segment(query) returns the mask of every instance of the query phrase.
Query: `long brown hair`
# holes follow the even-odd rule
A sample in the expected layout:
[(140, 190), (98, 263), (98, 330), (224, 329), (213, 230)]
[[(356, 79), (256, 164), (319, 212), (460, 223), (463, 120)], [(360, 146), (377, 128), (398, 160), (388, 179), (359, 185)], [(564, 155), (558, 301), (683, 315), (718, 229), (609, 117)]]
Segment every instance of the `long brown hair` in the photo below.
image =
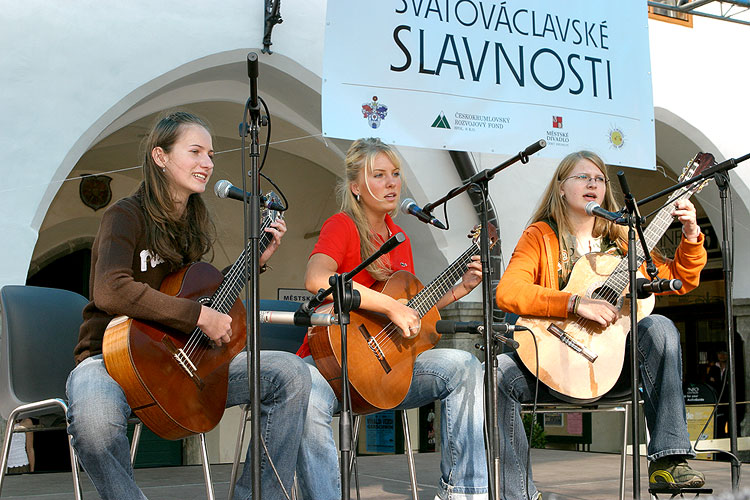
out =
[[(370, 225), (362, 205), (358, 202), (351, 189), (351, 184), (358, 181), (360, 172), (364, 172), (365, 183), (367, 183), (367, 173), (372, 171), (374, 161), (378, 154), (385, 154), (395, 167), (400, 168), (401, 164), (400, 158), (393, 148), (383, 142), (378, 138), (361, 138), (352, 143), (345, 157), (345, 176), (337, 183), (337, 192), (341, 202), (341, 210), (348, 215), (354, 221), (360, 240), (360, 253), (363, 260), (375, 252), (378, 247), (375, 238), (375, 231)], [(389, 265), (389, 258), (386, 254), (367, 267), (367, 271), (376, 279), (381, 281), (386, 279), (393, 273)], [(390, 215), (395, 216), (398, 210), (394, 210)], [(402, 175), (402, 190), (404, 187), (404, 179)]]
[(177, 215), (175, 204), (170, 193), (170, 182), (163, 170), (153, 159), (152, 151), (159, 146), (168, 155), (186, 127), (194, 125), (200, 126), (210, 133), (210, 128), (204, 120), (188, 112), (176, 111), (162, 116), (153, 127), (144, 141), (143, 182), (138, 189), (146, 216), (147, 243), (150, 251), (158, 255), (175, 269), (199, 260), (211, 251), (216, 231), (204, 201), (197, 192), (189, 196), (184, 213)]
[[(565, 240), (572, 233), (570, 220), (568, 216), (568, 203), (560, 194), (562, 182), (569, 177), (573, 169), (580, 160), (589, 160), (599, 169), (607, 180), (605, 194), (601, 204), (602, 208), (609, 211), (615, 211), (619, 209), (617, 202), (611, 188), (607, 166), (597, 154), (585, 150), (568, 154), (560, 163), (542, 196), (538, 206), (531, 218), (529, 224), (541, 221), (547, 221), (552, 220), (557, 226), (561, 255), (565, 248)], [(604, 219), (596, 217), (592, 237), (607, 236), (611, 241), (616, 242), (621, 249), (627, 248), (627, 236), (625, 228)]]

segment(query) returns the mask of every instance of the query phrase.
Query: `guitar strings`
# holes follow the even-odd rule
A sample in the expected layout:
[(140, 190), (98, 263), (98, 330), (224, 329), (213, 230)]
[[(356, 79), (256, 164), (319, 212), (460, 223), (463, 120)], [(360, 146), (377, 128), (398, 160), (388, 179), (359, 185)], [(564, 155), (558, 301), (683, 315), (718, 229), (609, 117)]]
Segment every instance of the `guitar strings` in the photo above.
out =
[[(229, 283), (231, 285), (224, 290), (221, 285), (211, 300), (211, 307), (220, 312), (227, 314), (233, 305), (240, 291), (244, 285), (239, 282), (244, 269), (244, 256), (250, 249), (250, 243), (249, 243), (241, 256), (237, 260), (225, 277), (221, 284)], [(191, 336), (189, 341), (185, 349), (191, 361), (195, 364), (200, 362), (211, 347), (211, 339), (201, 330), (197, 327)], [(262, 234), (261, 241), (261, 245), (269, 243), (270, 235), (264, 231), (270, 225), (270, 219), (265, 219), (261, 227)]]
[[(224, 287), (220, 285), (216, 293), (211, 300), (211, 307), (216, 310), (225, 314), (229, 312), (244, 284), (240, 283), (240, 276), (244, 269), (244, 257), (250, 249), (251, 242), (249, 242), (244, 251), (232, 266), (222, 282), (223, 286), (226, 282), (232, 286)], [(199, 363), (210, 347), (210, 338), (199, 328), (195, 328), (185, 345), (184, 350), (193, 363)], [(260, 245), (267, 245), (272, 237), (265, 229), (269, 227), (274, 220), (272, 216), (265, 217), (260, 229), (262, 234)]]
[[(428, 298), (433, 298), (434, 292), (428, 291), (432, 283), (434, 283), (442, 279), (446, 279), (446, 276), (451, 274), (452, 268), (455, 266), (450, 266), (448, 269), (435, 278), (431, 284), (426, 287), (411, 299), (407, 304), (409, 307), (417, 305), (415, 308), (418, 312), (421, 319), (427, 311), (423, 311), (422, 308), (427, 301)], [(387, 338), (391, 337), (393, 333), (398, 333), (399, 328), (391, 322), (390, 322), (381, 329), (374, 337), (375, 342), (382, 342)], [(385, 348), (380, 347), (383, 353), (388, 350), (389, 350), (387, 345)], [(460, 257), (455, 264), (458, 264), (461, 259)]]
[[(626, 259), (621, 259), (601, 289), (604, 289), (604, 293), (596, 297), (616, 306), (619, 299), (629, 282), (629, 277), (625, 278), (627, 263)], [(674, 219), (668, 211), (669, 206), (665, 204), (655, 217), (653, 222), (648, 226), (644, 232), (644, 236), (647, 242), (655, 240), (658, 236), (663, 235), (666, 230)], [(599, 323), (582, 317), (579, 317), (574, 324), (579, 326), (579, 328), (590, 335), (594, 334), (594, 328), (602, 326)], [(638, 269), (645, 260), (642, 247), (640, 244), (636, 246), (637, 260)], [(691, 193), (687, 192), (675, 197), (672, 201), (689, 197)]]
[[(468, 249), (450, 266), (440, 274), (418, 293), (413, 298), (408, 301), (406, 305), (415, 309), (421, 318), (428, 312), (447, 291), (465, 272), (471, 260), (472, 256), (476, 254), (479, 248), (475, 243)], [(378, 344), (388, 338), (392, 339), (394, 333), (397, 333), (400, 337), (399, 328), (390, 321), (373, 338)], [(384, 356), (387, 352), (398, 348), (394, 340), (390, 345), (383, 346), (379, 346)]]

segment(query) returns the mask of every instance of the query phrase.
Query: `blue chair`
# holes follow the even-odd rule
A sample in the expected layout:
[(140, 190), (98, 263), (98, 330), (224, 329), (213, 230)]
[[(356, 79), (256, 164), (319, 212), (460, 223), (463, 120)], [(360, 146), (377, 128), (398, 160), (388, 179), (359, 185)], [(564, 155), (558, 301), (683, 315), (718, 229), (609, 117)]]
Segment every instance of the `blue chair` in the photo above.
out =
[[(17, 419), (52, 414), (58, 414), (67, 423), (67, 407), (65, 386), (68, 375), (74, 366), (73, 350), (78, 340), (78, 331), (82, 321), (82, 310), (88, 301), (84, 296), (66, 290), (18, 285), (6, 285), (0, 291), (0, 306), (2, 317), (2, 335), (0, 339), (0, 413), (7, 421), (0, 471), (0, 493), (6, 472), (12, 433), (25, 431), (13, 425)], [(70, 437), (68, 438), (75, 499), (80, 500), (82, 496), (80, 487), (77, 458)], [(66, 427), (64, 422), (60, 428)]]
[[(66, 380), (74, 365), (73, 351), (78, 341), (78, 333), (83, 320), (82, 311), (88, 300), (79, 294), (62, 289), (17, 285), (5, 285), (0, 291), (0, 313), (2, 317), (2, 329), (0, 337), (0, 415), (7, 420), (6, 430), (0, 468), (0, 494), (6, 472), (12, 434), (29, 430), (14, 426), (15, 421), (23, 418), (58, 414), (61, 418), (61, 425), (52, 428), (67, 429)], [(72, 445), (72, 439), (68, 436), (75, 499), (81, 500), (82, 496), (80, 485), (78, 460)], [(200, 437), (208, 500), (213, 500), (214, 496), (210, 475), (205, 437), (202, 433)], [(131, 465), (134, 461), (143, 424), (137, 419), (132, 419), (135, 425), (131, 448)], [(49, 426), (39, 430), (50, 430)]]

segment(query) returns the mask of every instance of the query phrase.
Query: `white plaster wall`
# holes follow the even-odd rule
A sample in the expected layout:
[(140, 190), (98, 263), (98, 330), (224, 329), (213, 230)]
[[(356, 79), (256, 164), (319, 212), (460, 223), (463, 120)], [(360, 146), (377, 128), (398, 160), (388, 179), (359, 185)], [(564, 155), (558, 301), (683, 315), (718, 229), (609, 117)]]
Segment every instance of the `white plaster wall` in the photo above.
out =
[[(5, 217), (0, 227), (12, 245), (5, 245), (0, 266), (0, 283), (23, 283), (42, 220), (63, 179), (101, 131), (136, 102), (164, 85), (163, 76), (180, 67), (189, 72), (199, 70), (202, 59), (236, 49), (258, 50), (262, 45), (263, 9), (261, 0), (231, 0), (215, 3), (164, 0), (157, 3), (141, 0), (125, 2), (102, 1), (54, 2), (30, 1), (4, 3), (0, 26), (0, 71), (3, 91), (0, 100), (0, 144), (9, 160), (2, 167), (5, 188), (0, 189), (0, 210), (14, 217)], [(321, 69), (325, 1), (300, 2), (284, 11), (284, 23), (275, 28), (273, 49), (319, 75)]]
[[(33, 0), (6, 5), (0, 25), (1, 46), (13, 48), (0, 56), (4, 95), (0, 99), (0, 143), (9, 154), (8, 167), (3, 169), (7, 187), (0, 190), (0, 208), (17, 216), (5, 219), (0, 227), (14, 244), (5, 247), (0, 265), (0, 283), (23, 283), (42, 220), (63, 179), (88, 147), (118, 124), (129, 121), (153, 110), (130, 108), (173, 81), (221, 61), (233, 64), (243, 52), (260, 49), (263, 22), (261, 1), (231, 0), (217, 4), (186, 4), (173, 0), (156, 3), (139, 0), (123, 3), (94, 1), (58, 4)], [(746, 47), (750, 29), (729, 23), (695, 18), (693, 30), (656, 21), (649, 21), (655, 105), (672, 113), (700, 132), (719, 160), (746, 153), (743, 120), (750, 104), (741, 91), (747, 80), (747, 65), (739, 64), (732, 47)], [(261, 55), (261, 62), (288, 72), (308, 86), (319, 90), (322, 59), (325, 1), (286, 3), (282, 11), (284, 23), (274, 29), (274, 56)], [(535, 197), (554, 167), (554, 162), (533, 159), (529, 165), (515, 165), (493, 180), (492, 192), (501, 220), (501, 236), (504, 253), (508, 257), (529, 216)], [(446, 152), (401, 148), (412, 174), (410, 190), (419, 203), (434, 199), (459, 182)], [(467, 197), (450, 205), (454, 231), (444, 234), (432, 229), (415, 233), (416, 247), (433, 240), (448, 261), (466, 246), (455, 234), (476, 221)], [(740, 167), (733, 176), (743, 214), (748, 176)], [(738, 274), (737, 296), (750, 296), (750, 278)], [(501, 155), (477, 155), (482, 168), (492, 167), (504, 159)], [(745, 223), (739, 220), (738, 244), (750, 243)], [(180, 90), (158, 99), (158, 103), (180, 102)], [(295, 111), (278, 99), (275, 106), (290, 116)], [(314, 131), (315, 122), (297, 119), (305, 130)], [(709, 214), (716, 225), (716, 211)], [(511, 150), (525, 145), (507, 145)]]

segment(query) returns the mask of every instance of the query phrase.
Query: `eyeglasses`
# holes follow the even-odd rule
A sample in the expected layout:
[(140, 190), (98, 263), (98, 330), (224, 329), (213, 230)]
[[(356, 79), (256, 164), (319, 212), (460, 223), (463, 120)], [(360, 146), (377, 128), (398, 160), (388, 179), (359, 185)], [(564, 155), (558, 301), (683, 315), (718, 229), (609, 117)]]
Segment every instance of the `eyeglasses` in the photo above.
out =
[(586, 174), (581, 174), (577, 175), (566, 177), (562, 182), (571, 179), (573, 179), (583, 184), (589, 184), (592, 180), (598, 185), (604, 185), (609, 182), (605, 177), (600, 175), (593, 177)]

